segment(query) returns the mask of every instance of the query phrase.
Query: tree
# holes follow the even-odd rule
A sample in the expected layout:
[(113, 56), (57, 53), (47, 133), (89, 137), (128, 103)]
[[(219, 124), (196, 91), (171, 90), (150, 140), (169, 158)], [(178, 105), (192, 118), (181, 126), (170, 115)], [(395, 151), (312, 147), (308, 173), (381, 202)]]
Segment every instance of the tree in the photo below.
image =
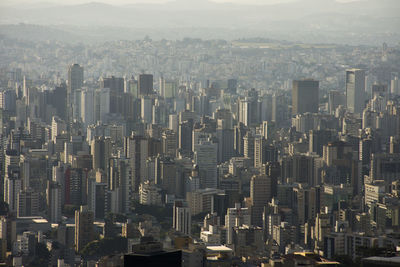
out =
[(119, 237), (109, 238), (105, 238), (98, 240), (93, 241), (87, 244), (80, 252), (81, 255), (85, 258), (100, 258), (100, 257), (108, 255), (113, 254), (123, 253), (127, 251), (127, 239), (123, 237), (117, 236)]

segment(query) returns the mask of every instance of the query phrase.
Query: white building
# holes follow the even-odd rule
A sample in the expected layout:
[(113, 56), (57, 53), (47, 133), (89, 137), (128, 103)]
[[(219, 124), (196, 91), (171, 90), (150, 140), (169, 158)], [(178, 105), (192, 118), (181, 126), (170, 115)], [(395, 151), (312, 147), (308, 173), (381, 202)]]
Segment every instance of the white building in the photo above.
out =
[(175, 201), (173, 209), (173, 228), (177, 231), (187, 235), (191, 235), (191, 213), (190, 209), (186, 203), (182, 201)]
[(221, 234), (218, 228), (220, 227), (216, 225), (209, 225), (209, 229), (207, 230), (201, 231), (200, 235), (200, 239), (205, 243), (208, 245), (219, 245), (221, 242)]
[(233, 242), (233, 229), (235, 226), (250, 225), (251, 221), (251, 214), (249, 209), (247, 208), (241, 208), (241, 207), (240, 203), (236, 203), (234, 208), (229, 208), (227, 209), (227, 213), (225, 216), (225, 224), (227, 231), (227, 244), (232, 244)]
[(149, 181), (144, 181), (146, 182), (141, 183), (139, 188), (140, 200), (140, 204), (147, 205), (155, 205), (160, 206), (162, 205), (161, 196), (161, 189)]

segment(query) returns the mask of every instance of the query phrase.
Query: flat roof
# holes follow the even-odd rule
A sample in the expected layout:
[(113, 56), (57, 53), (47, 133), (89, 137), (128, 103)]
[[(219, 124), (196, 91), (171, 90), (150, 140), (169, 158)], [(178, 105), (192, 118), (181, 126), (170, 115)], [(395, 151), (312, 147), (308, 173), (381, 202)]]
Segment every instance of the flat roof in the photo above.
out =
[(232, 252), (232, 249), (228, 247), (221, 245), (217, 245), (219, 246), (207, 246), (207, 249), (213, 251), (231, 252)]

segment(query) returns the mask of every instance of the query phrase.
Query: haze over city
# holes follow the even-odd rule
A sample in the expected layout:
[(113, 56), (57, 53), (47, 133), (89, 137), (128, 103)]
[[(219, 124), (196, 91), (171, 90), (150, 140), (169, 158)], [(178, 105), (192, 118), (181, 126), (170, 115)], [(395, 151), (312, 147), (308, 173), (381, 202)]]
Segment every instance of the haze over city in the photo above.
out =
[(260, 267), (331, 266), (383, 267), (400, 265), (400, 0), (386, 0), (84, 0), (2, 0), (0, 4), (0, 266), (55, 266), (59, 267), (156, 266), (206, 267), (222, 266)]

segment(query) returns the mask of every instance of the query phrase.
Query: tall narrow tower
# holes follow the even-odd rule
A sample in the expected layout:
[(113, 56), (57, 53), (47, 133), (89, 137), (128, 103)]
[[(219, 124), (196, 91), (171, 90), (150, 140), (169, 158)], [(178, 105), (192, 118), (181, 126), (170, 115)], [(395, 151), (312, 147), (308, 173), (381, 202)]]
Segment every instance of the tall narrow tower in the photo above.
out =
[(67, 117), (69, 121), (72, 119), (72, 107), (75, 91), (82, 88), (83, 84), (84, 76), (84, 72), (83, 67), (82, 67), (78, 64), (73, 64), (69, 66), (68, 71), (68, 76), (67, 97)]
[(365, 71), (360, 69), (347, 69), (346, 72), (346, 92), (347, 108), (349, 112), (360, 114), (364, 108), (364, 102), (365, 80)]

